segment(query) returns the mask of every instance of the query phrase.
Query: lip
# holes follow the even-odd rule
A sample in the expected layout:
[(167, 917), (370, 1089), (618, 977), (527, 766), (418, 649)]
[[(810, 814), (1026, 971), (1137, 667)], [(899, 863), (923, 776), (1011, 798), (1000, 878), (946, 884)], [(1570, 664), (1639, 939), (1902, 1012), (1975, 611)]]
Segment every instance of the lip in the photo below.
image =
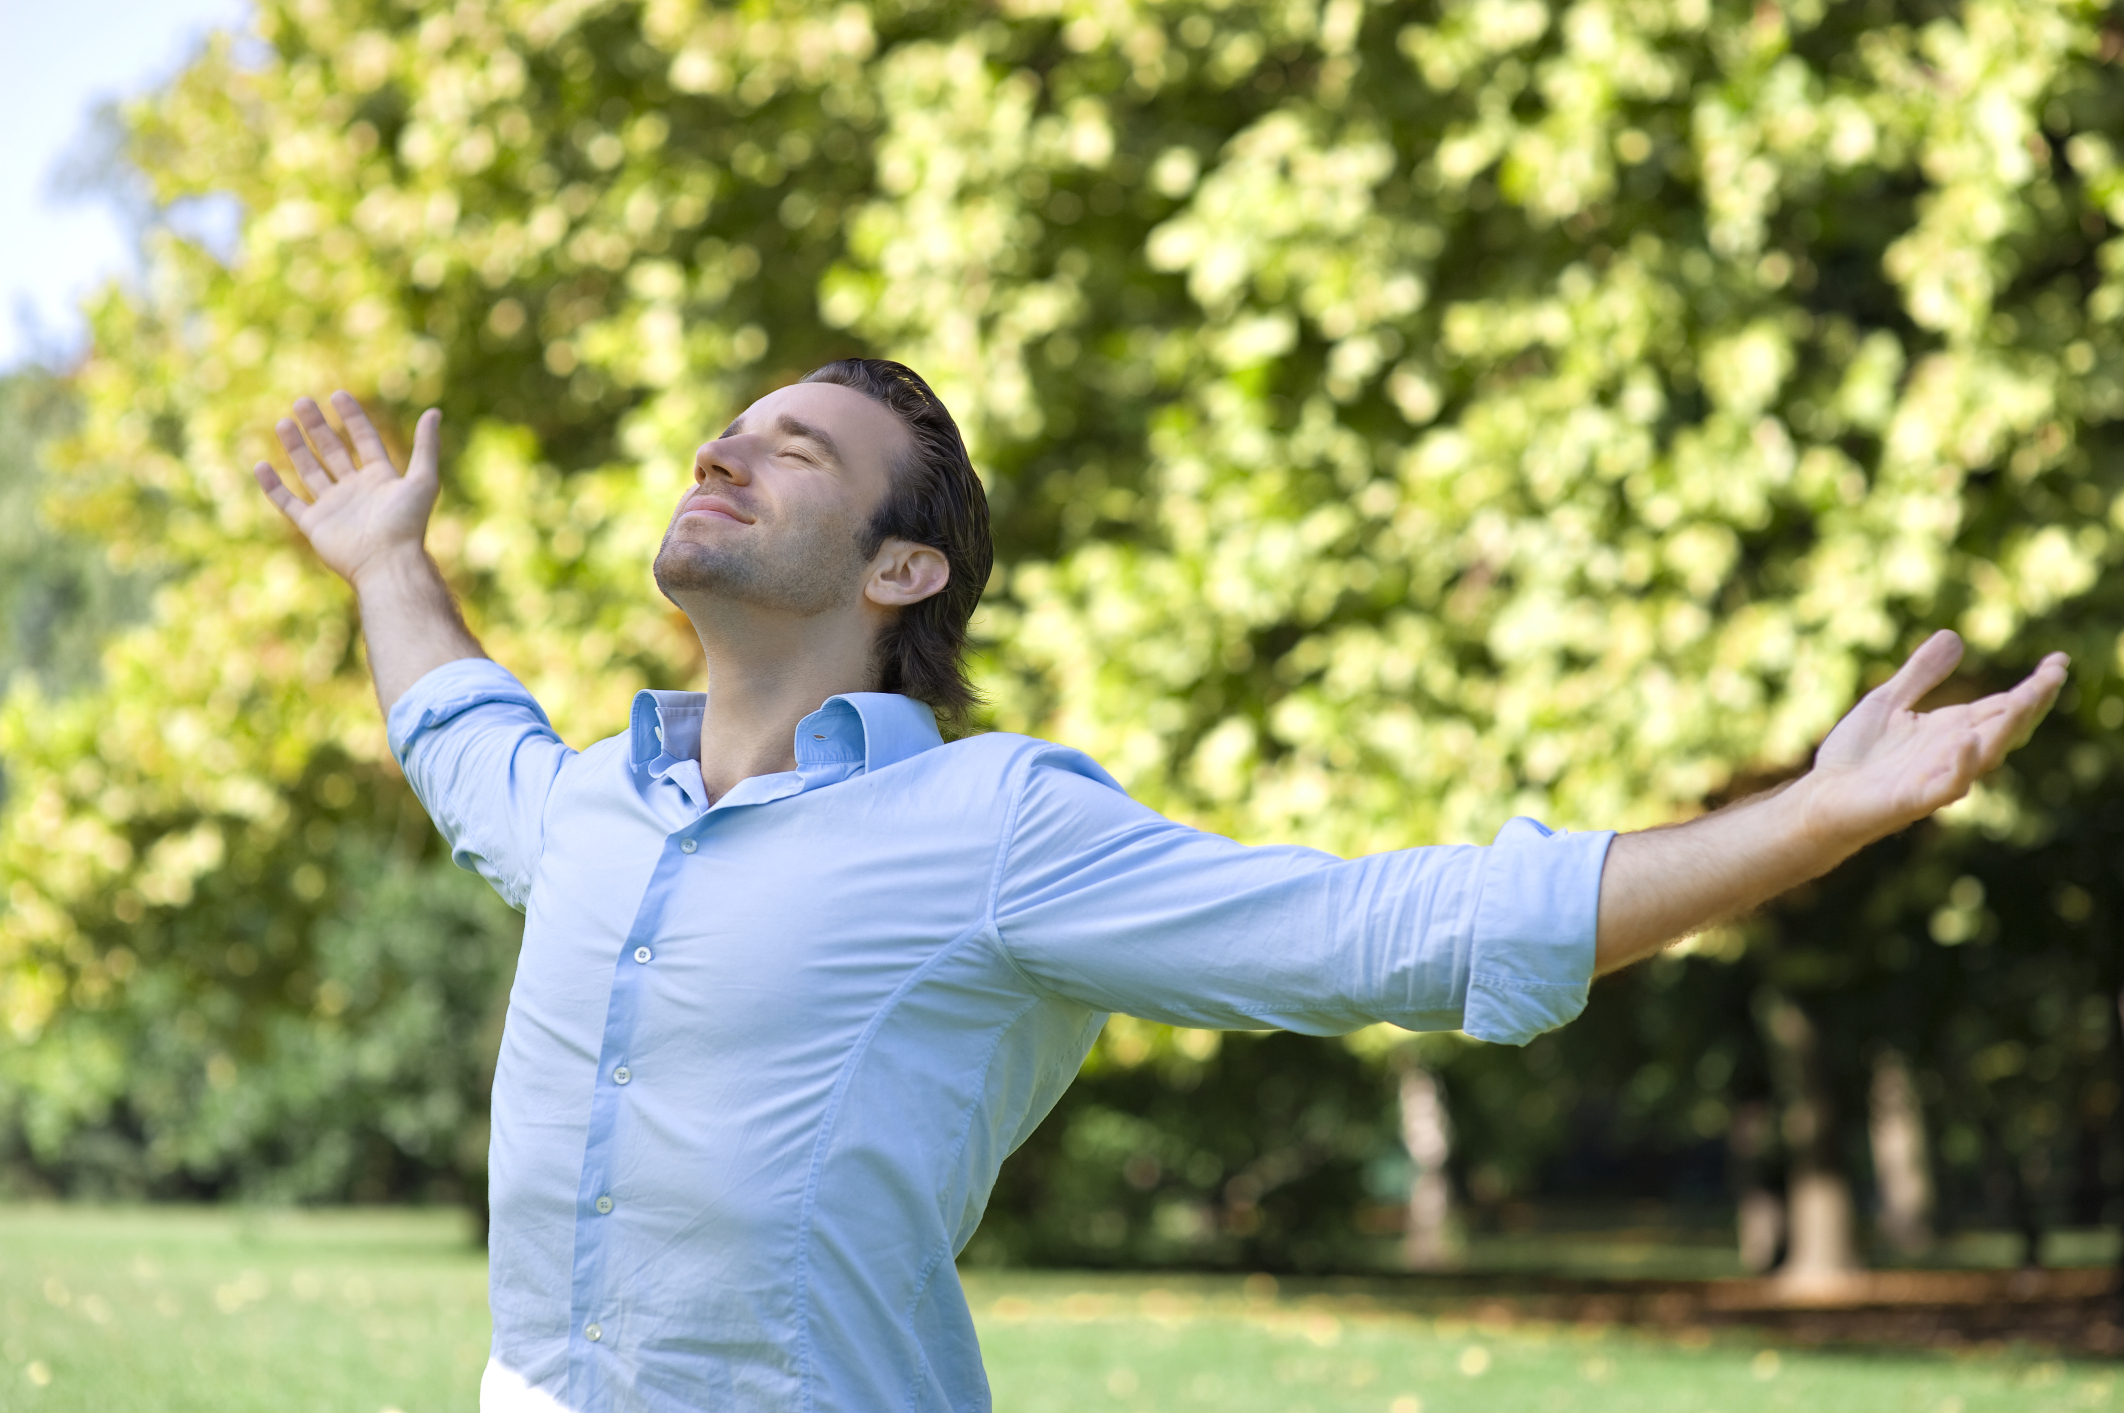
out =
[(701, 497), (690, 500), (680, 514), (681, 519), (694, 517), (721, 518), (742, 524), (749, 524), (754, 522), (726, 503), (709, 497)]

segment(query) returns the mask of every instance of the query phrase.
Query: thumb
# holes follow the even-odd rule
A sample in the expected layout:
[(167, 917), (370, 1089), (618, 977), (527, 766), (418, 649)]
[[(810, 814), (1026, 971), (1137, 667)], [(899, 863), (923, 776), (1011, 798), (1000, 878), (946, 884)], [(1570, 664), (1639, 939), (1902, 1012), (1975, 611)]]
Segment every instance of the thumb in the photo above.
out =
[(1879, 691), (1891, 709), (1909, 710), (1953, 672), (1963, 656), (1963, 645), (1959, 636), (1950, 630), (1943, 629), (1928, 638), (1906, 661), (1898, 671)]
[(431, 485), (439, 484), (439, 452), (438, 443), (441, 414), (439, 409), (431, 408), (422, 414), (416, 426), (415, 436), (406, 474), (408, 480), (424, 481)]

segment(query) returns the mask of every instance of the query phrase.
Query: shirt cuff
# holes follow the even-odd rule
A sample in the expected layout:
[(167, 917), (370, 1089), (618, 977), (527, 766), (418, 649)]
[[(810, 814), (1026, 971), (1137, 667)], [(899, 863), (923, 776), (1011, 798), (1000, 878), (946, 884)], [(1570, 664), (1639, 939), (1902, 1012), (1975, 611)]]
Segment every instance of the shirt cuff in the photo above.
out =
[(422, 734), (477, 706), (498, 703), (523, 705), (551, 730), (550, 723), (535, 698), (511, 672), (487, 658), (464, 658), (451, 661), (426, 673), (394, 703), (387, 716), (387, 738), (395, 759), (403, 770), (414, 741)]
[(1468, 1035), (1494, 1043), (1522, 1044), (1577, 1017), (1586, 1004), (1594, 963), (1600, 881), (1612, 830), (1585, 833), (1555, 832), (1523, 816), (1507, 822), (1485, 855), (1472, 935), (1471, 959), (1463, 1028)]

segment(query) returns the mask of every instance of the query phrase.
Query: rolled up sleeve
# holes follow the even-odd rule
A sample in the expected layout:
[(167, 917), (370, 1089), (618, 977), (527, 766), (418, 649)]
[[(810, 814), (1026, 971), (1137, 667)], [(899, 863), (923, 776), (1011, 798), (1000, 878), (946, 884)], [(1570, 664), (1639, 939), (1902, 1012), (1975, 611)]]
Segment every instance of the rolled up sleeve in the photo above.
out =
[(454, 660), (425, 675), (393, 705), (386, 720), (390, 747), (413, 789), (449, 845), (454, 863), (481, 874), (513, 908), (524, 909), (544, 840), (544, 814), (556, 778), (573, 753), (560, 740), (533, 696), (511, 673), (488, 659)]
[(1077, 767), (1061, 752), (1028, 772), (999, 876), (995, 923), (1003, 947), (1036, 985), (1095, 1007), (1177, 1024), (1217, 1028), (1274, 1027), (1315, 1034), (1340, 1034), (1381, 1020), (1413, 1030), (1464, 1029), (1479, 1038), (1517, 1044), (1570, 1019), (1583, 1007), (1591, 975), (1601, 861), (1612, 834), (1554, 834), (1529, 820), (1514, 820), (1492, 845), (1420, 848), (1346, 860), (1305, 848), (1244, 846), (1169, 820), (1130, 800), (1088, 761)]
[(1471, 935), (1471, 956), (1463, 1028), (1471, 1036), (1499, 1043), (1522, 1044), (1577, 1017), (1586, 1004), (1594, 963), (1600, 881), (1613, 831), (1578, 833), (1552, 831), (1523, 816), (1509, 821), (1483, 853), (1480, 888)]

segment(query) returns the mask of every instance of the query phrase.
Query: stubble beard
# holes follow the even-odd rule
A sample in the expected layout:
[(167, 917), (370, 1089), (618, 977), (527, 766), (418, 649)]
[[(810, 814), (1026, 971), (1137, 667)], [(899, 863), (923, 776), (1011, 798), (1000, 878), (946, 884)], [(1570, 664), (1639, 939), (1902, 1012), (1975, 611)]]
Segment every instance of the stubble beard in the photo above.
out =
[(770, 546), (710, 544), (678, 537), (679, 522), (673, 522), (656, 557), (652, 569), (657, 586), (672, 603), (685, 607), (681, 596), (701, 596), (748, 607), (811, 617), (845, 605), (856, 593), (869, 557), (858, 539), (838, 527), (822, 527), (770, 553)]

